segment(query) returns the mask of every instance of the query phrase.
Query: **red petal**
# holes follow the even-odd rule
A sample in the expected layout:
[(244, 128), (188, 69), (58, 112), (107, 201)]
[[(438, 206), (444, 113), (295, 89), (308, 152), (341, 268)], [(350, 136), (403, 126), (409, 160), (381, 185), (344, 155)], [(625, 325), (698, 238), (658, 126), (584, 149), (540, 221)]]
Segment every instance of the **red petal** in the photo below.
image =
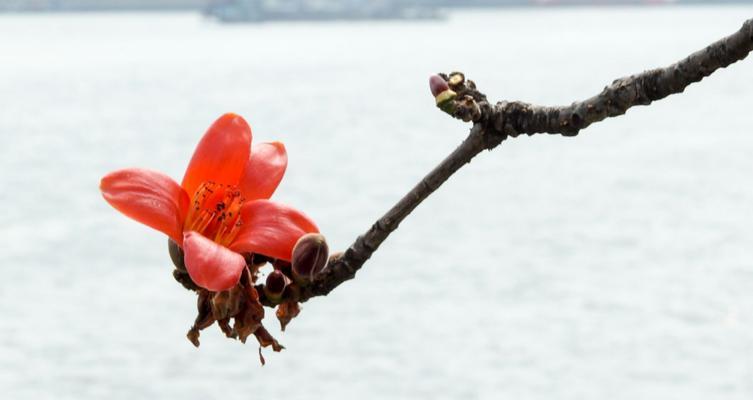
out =
[(288, 161), (285, 146), (279, 142), (271, 142), (254, 145), (249, 159), (239, 183), (240, 188), (246, 200), (266, 199), (270, 198), (278, 186), (282, 179), (286, 169)]
[(105, 200), (117, 210), (131, 218), (164, 233), (180, 244), (183, 238), (182, 231), (183, 224), (189, 203), (188, 195), (172, 178), (159, 172), (135, 168), (130, 168), (113, 172), (103, 177), (100, 183), (100, 189)]
[(198, 285), (211, 291), (221, 291), (230, 289), (238, 283), (242, 272), (246, 265), (244, 257), (216, 243), (196, 232), (191, 231), (184, 234), (183, 245), (186, 268), (192, 280)]
[(223, 115), (212, 124), (200, 141), (187, 168), (181, 185), (191, 197), (202, 182), (209, 181), (227, 185), (237, 185), (249, 157), (252, 135), (250, 127), (244, 119), (236, 114), (229, 113)]
[(240, 212), (242, 224), (238, 235), (230, 246), (233, 251), (255, 253), (278, 259), (290, 261), (293, 248), (298, 239), (306, 233), (319, 232), (316, 224), (307, 216), (299, 211), (284, 205), (267, 200), (255, 200), (244, 204)]

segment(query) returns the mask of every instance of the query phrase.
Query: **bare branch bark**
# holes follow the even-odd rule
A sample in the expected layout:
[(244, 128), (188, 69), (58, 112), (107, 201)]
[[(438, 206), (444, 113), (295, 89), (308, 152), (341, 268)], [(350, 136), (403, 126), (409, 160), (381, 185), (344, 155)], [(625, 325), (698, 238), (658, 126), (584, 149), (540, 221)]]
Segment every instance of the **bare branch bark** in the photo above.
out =
[(667, 67), (650, 70), (639, 74), (617, 79), (596, 96), (567, 106), (553, 107), (543, 107), (520, 102), (498, 102), (488, 116), (495, 129), (513, 137), (523, 133), (530, 135), (537, 133), (561, 134), (567, 136), (575, 136), (583, 129), (594, 123), (623, 114), (630, 108), (637, 105), (647, 105), (671, 95), (683, 92), (686, 87), (705, 78), (717, 70), (745, 58), (753, 49), (753, 18), (744, 23), (739, 31), (712, 44)]
[[(446, 158), (343, 253), (332, 258), (328, 267), (310, 284), (297, 293), (297, 300), (303, 302), (313, 297), (326, 295), (342, 283), (353, 278), (357, 272), (385, 240), (414, 209), (458, 170), (484, 149), (492, 149), (507, 138), (525, 134), (545, 133), (575, 136), (583, 129), (607, 118), (622, 115), (630, 108), (637, 105), (646, 105), (670, 95), (683, 92), (686, 87), (735, 62), (744, 59), (753, 49), (753, 19), (750, 19), (735, 33), (718, 41), (674, 64), (616, 80), (596, 96), (565, 106), (546, 107), (516, 101), (510, 102), (503, 101), (491, 105), (472, 81), (467, 81), (461, 73), (443, 75), (454, 95), (450, 102), (443, 104), (442, 109), (458, 119), (474, 123), (468, 137)], [(265, 304), (271, 305), (267, 299), (261, 299)]]
[(382, 217), (364, 234), (358, 237), (354, 243), (340, 256), (335, 256), (330, 262), (328, 266), (311, 285), (303, 288), (299, 301), (304, 301), (311, 297), (327, 294), (341, 283), (354, 277), (356, 273), (378, 248), (381, 244), (417, 206), (444, 183), (448, 178), (479, 153), (488, 147), (482, 125), (474, 125), (469, 135), (460, 145), (426, 176), (405, 196)]

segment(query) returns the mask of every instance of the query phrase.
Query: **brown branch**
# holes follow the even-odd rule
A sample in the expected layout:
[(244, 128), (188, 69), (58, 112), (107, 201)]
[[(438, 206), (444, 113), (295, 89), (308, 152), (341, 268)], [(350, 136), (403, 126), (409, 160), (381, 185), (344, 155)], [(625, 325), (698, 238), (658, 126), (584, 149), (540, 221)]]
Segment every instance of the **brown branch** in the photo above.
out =
[[(568, 106), (548, 107), (518, 102), (499, 102), (494, 105), (489, 104), (485, 95), (477, 90), (475, 84), (460, 73), (441, 76), (447, 81), (452, 97), (441, 105), (442, 109), (457, 118), (474, 124), (468, 137), (446, 158), (366, 232), (362, 235), (342, 254), (332, 258), (329, 265), (310, 285), (303, 288), (294, 296), (300, 301), (305, 301), (313, 297), (326, 295), (342, 283), (354, 277), (356, 273), (385, 240), (414, 209), (454, 173), (484, 149), (492, 149), (508, 137), (523, 134), (547, 133), (574, 136), (582, 129), (607, 118), (621, 115), (634, 105), (645, 105), (673, 94), (680, 93), (689, 85), (700, 80), (716, 71), (744, 58), (753, 50), (753, 19), (745, 22), (739, 31), (718, 41), (672, 65), (616, 80), (599, 94), (586, 100), (574, 103)], [(265, 304), (272, 305), (268, 300), (262, 299)]]
[(567, 136), (575, 136), (581, 130), (596, 122), (623, 114), (630, 108), (637, 105), (647, 105), (671, 95), (683, 92), (686, 87), (737, 61), (744, 59), (753, 49), (753, 18), (744, 23), (740, 30), (669, 66), (618, 79), (597, 95), (583, 101), (576, 102), (568, 106), (552, 107), (543, 107), (520, 102), (498, 102), (489, 115), (484, 115), (496, 130), (513, 137), (524, 133), (530, 135), (537, 133), (561, 134)]

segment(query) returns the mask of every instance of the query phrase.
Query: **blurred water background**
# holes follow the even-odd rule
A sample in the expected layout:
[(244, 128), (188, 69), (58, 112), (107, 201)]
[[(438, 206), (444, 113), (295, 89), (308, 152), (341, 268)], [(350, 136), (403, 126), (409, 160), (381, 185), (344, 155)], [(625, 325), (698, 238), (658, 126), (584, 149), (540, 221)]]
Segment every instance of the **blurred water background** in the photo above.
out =
[(274, 198), (301, 208), (316, 219), (334, 249), (343, 249), (466, 136), (467, 127), (436, 110), (426, 84), (429, 73), (462, 69), (493, 98), (562, 105), (595, 94), (614, 78), (671, 63), (735, 30), (753, 14), (752, 6), (682, 8), (594, 8), (452, 12), (448, 20), (368, 23), (288, 23), (225, 26), (188, 13), (0, 15), (0, 205), (0, 269), (0, 390), (4, 399), (390, 398), (477, 399), (750, 399), (753, 395), (753, 146), (753, 60), (741, 62), (671, 98), (593, 126), (576, 138), (541, 136), (511, 140), (465, 167), (411, 216), (356, 277), (328, 296), (310, 301), (285, 334), (273, 329), (287, 349), (279, 354), (266, 351), (267, 365), (260, 368), (256, 346), (229, 341), (214, 327), (204, 332), (198, 351), (184, 337), (195, 316), (195, 297), (173, 282), (164, 236), (119, 215), (100, 198), (97, 182), (108, 171), (132, 165), (162, 170), (179, 180), (201, 134), (217, 116), (231, 110), (249, 119), (257, 141), (284, 140), (291, 158), (288, 173)]

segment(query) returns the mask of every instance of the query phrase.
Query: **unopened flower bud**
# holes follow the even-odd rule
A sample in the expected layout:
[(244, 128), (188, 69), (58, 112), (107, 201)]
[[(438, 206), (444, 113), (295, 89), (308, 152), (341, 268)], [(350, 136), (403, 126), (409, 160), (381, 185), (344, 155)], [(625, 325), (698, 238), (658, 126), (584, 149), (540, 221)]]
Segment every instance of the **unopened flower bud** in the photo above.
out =
[(267, 298), (275, 303), (281, 299), (286, 288), (290, 282), (289, 278), (279, 270), (274, 270), (267, 276), (266, 283), (264, 287), (264, 292)]
[(182, 271), (186, 271), (184, 260), (184, 253), (181, 247), (172, 239), (168, 239), (168, 248), (170, 257), (173, 263), (177, 269)]
[(436, 103), (438, 107), (446, 112), (451, 113), (452, 104), (452, 100), (454, 100), (457, 95), (454, 91), (450, 89), (447, 82), (441, 77), (437, 75), (430, 76), (430, 88), (432, 93), (435, 97)]
[(292, 269), (293, 277), (298, 284), (304, 285), (310, 282), (319, 273), (326, 267), (328, 258), (328, 246), (323, 235), (315, 233), (310, 233), (301, 237), (296, 244), (293, 250), (292, 259)]
[(439, 75), (432, 75), (429, 80), (430, 88), (432, 95), (436, 97), (443, 92), (449, 89), (448, 83)]

